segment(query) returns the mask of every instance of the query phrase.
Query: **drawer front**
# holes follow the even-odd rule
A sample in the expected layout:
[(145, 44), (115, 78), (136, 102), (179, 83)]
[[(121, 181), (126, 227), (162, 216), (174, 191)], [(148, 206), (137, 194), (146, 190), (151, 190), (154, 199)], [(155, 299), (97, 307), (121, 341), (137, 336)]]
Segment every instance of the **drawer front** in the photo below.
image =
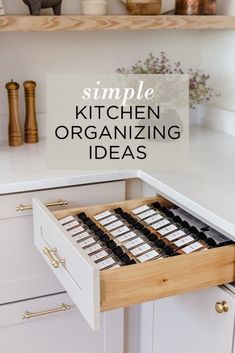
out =
[[(168, 201), (159, 196), (151, 199), (127, 201), (113, 204), (85, 207), (63, 211), (58, 211), (53, 214), (38, 200), (34, 200), (34, 232), (36, 246), (82, 313), (93, 329), (97, 328), (99, 324), (99, 312), (119, 308), (192, 291), (197, 289), (206, 288), (233, 281), (235, 277), (234, 272), (235, 246), (233, 245), (164, 259), (107, 270), (99, 272), (89, 258), (73, 239), (67, 236), (57, 219), (83, 211), (90, 217), (105, 210), (120, 207), (128, 211), (144, 203), (157, 200), (164, 205), (170, 205)], [(54, 268), (52, 263), (43, 252), (43, 247), (57, 248), (58, 260), (65, 259), (65, 263), (60, 263), (59, 268)]]
[(65, 315), (73, 311), (76, 311), (76, 307), (72, 301), (70, 296), (66, 293), (62, 293), (49, 296), (28, 300), (7, 304), (0, 306), (0, 328), (13, 325), (20, 324), (29, 323), (41, 319), (51, 317), (57, 315)]
[[(15, 212), (15, 205), (22, 201), (22, 197), (26, 194), (18, 194), (8, 200), (8, 211), (11, 210), (12, 214), (14, 213), (18, 216), (11, 218), (4, 218), (0, 219), (0, 292), (0, 304), (49, 294), (63, 291), (64, 289), (43, 260), (35, 248), (33, 236), (33, 218), (30, 211), (20, 212)], [(39, 195), (43, 194), (44, 198), (43, 201), (53, 200), (53, 197), (46, 195), (51, 192), (57, 193), (54, 199), (63, 197), (69, 201), (70, 206), (78, 203), (90, 205), (94, 202), (102, 202), (103, 198), (108, 201), (113, 200), (122, 200), (125, 196), (125, 182), (118, 182), (84, 186), (73, 188), (68, 188), (38, 192)], [(27, 203), (32, 203), (32, 199), (27, 199)], [(4, 205), (0, 204), (1, 210), (4, 210)], [(62, 191), (68, 193), (63, 195), (60, 192)], [(9, 217), (10, 212), (6, 213)]]
[(66, 292), (61, 294), (53, 295), (4, 305), (0, 306), (0, 332), (1, 352), (8, 353), (30, 353), (53, 352), (62, 353), (66, 352), (73, 353), (81, 352), (92, 353), (123, 353), (123, 310), (116, 310), (111, 313), (106, 313), (102, 315), (102, 321), (101, 328), (98, 332), (93, 332), (73, 303)]
[[(99, 272), (97, 268), (86, 253), (82, 251), (73, 239), (69, 240), (66, 236), (65, 230), (59, 224), (55, 218), (47, 208), (38, 200), (33, 199), (34, 225), (34, 234), (35, 244), (49, 266), (66, 289), (82, 314), (93, 329), (95, 330), (100, 327), (100, 287)], [(56, 268), (44, 252), (44, 248), (53, 249), (57, 249), (56, 257), (61, 260), (66, 261), (57, 268)]]
[(38, 197), (43, 203), (56, 206), (51, 206), (52, 210), (75, 207), (79, 204), (89, 205), (98, 202), (103, 202), (101, 197), (105, 197), (106, 202), (120, 201), (120, 192), (123, 196), (125, 185), (125, 181), (118, 181), (116, 182), (104, 183), (81, 186), (42, 190), (31, 192), (20, 193), (9, 195), (0, 195), (0, 220), (7, 218), (20, 217), (32, 215), (32, 198)]

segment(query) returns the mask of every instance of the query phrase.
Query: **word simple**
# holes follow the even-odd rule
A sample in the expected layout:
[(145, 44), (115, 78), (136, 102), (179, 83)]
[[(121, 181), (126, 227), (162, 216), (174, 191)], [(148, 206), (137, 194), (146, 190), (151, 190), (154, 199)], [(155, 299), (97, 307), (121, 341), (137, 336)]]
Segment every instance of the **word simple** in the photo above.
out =
[(154, 90), (152, 87), (144, 88), (144, 81), (140, 80), (136, 88), (130, 87), (122, 87), (116, 88), (108, 87), (100, 87), (101, 83), (100, 81), (96, 81), (97, 87), (91, 88), (86, 87), (83, 90), (82, 100), (89, 100), (94, 99), (92, 100), (97, 101), (104, 100), (102, 101), (112, 100), (116, 100), (121, 101), (121, 105), (126, 106), (128, 102), (134, 99), (140, 101), (144, 99), (148, 100), (152, 100), (154, 96)]

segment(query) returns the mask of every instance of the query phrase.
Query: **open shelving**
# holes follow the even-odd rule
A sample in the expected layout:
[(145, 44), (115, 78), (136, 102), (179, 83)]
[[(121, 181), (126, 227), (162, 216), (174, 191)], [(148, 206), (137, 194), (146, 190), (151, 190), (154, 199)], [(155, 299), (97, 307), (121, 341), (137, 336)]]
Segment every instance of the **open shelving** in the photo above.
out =
[(169, 15), (147, 16), (114, 15), (96, 16), (71, 15), (64, 15), (60, 16), (0, 16), (0, 32), (46, 32), (67, 31), (90, 30), (140, 30), (167, 29), (171, 30), (176, 29), (182, 30), (193, 29), (197, 30), (214, 29), (235, 29), (235, 16), (183, 16)]

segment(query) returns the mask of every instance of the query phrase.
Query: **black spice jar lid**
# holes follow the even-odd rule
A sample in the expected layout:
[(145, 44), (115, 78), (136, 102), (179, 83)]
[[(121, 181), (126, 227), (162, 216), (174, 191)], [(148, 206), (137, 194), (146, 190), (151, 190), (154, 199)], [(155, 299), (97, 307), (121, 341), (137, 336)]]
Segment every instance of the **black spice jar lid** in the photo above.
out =
[(169, 210), (167, 210), (166, 215), (169, 217), (174, 218), (175, 216), (173, 212)]
[(98, 228), (99, 229), (93, 232), (99, 237), (105, 234), (102, 229)]
[(126, 219), (130, 216), (127, 212), (123, 212), (122, 214), (122, 218)]
[(121, 209), (123, 208), (117, 207), (119, 208), (114, 209), (114, 212), (121, 215), (122, 214), (125, 212)]
[(128, 265), (136, 264), (136, 261), (134, 259), (130, 260), (127, 264), (126, 262), (126, 265), (130, 266)]
[(112, 250), (116, 248), (117, 246), (117, 244), (112, 240), (110, 240), (107, 242), (107, 246)]
[(205, 233), (203, 232), (198, 232), (197, 234), (198, 238), (206, 241), (206, 243), (208, 239)]
[(150, 235), (147, 235), (148, 240), (152, 241), (153, 242), (154, 242), (158, 239), (156, 235), (152, 233), (148, 234)]
[(138, 224), (136, 220), (134, 219), (127, 219), (127, 221), (130, 225), (135, 226), (137, 224)]
[(126, 264), (131, 260), (129, 256), (126, 254), (125, 254), (120, 257), (122, 262), (124, 262)]
[(211, 230), (210, 229), (210, 227), (208, 226), (206, 226), (199, 229), (204, 232)]
[(145, 227), (141, 224), (137, 222), (136, 224), (133, 224), (133, 227), (137, 230), (138, 230), (142, 231)]
[(157, 202), (153, 202), (151, 205), (155, 208), (160, 210), (161, 208), (161, 207), (160, 203), (156, 201)]
[(140, 231), (146, 236), (152, 233), (151, 232), (149, 229), (145, 228)]
[(83, 222), (88, 226), (92, 226), (90, 225), (96, 224), (89, 218), (85, 219)]
[(185, 228), (189, 229), (190, 227), (189, 223), (185, 221), (183, 221), (181, 225)]
[(130, 215), (128, 215), (127, 220), (130, 221), (137, 222), (137, 220), (133, 217)]
[(114, 249), (113, 250), (114, 254), (119, 257), (121, 257), (124, 253), (121, 247), (119, 246), (118, 246)]
[(165, 213), (168, 212), (168, 207), (167, 209), (164, 205), (161, 209), (161, 211)]
[(99, 227), (95, 224), (93, 224), (88, 227), (93, 231), (94, 231), (94, 232), (99, 230)]
[(105, 235), (100, 236), (101, 241), (102, 241), (107, 244), (110, 240), (111, 239), (107, 236), (109, 235), (103, 234)]
[(217, 244), (214, 239), (210, 238), (207, 238), (207, 240), (205, 240), (208, 245), (212, 247), (216, 247), (217, 245)]
[(166, 246), (165, 242), (161, 240), (157, 240), (153, 243), (159, 248), (164, 249)]
[(194, 234), (198, 235), (199, 231), (198, 230), (195, 226), (191, 226), (189, 229), (190, 232)]
[(174, 250), (169, 246), (168, 246), (164, 248), (164, 252), (168, 255), (170, 256), (174, 254)]
[(80, 212), (82, 213), (78, 213), (77, 215), (79, 219), (84, 220), (88, 218), (86, 214), (84, 213), (86, 212)]
[(181, 224), (183, 222), (181, 218), (178, 216), (174, 216), (173, 218), (175, 222)]

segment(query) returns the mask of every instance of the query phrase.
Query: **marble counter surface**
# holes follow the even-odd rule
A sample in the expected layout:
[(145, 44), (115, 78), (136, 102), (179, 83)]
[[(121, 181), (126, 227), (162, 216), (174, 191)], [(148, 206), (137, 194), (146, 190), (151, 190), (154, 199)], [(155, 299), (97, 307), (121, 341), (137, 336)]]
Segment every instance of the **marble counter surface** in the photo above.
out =
[(235, 239), (235, 215), (233, 201), (235, 194), (235, 138), (230, 136), (197, 126), (191, 129), (190, 144), (190, 162), (182, 169), (175, 171), (143, 171), (139, 170), (128, 171), (51, 171), (46, 169), (45, 151), (46, 147), (45, 140), (35, 145), (27, 145), (17, 148), (10, 148), (3, 141), (0, 145), (0, 194), (4, 194), (56, 187), (125, 179), (137, 177), (156, 188), (159, 192), (199, 217), (212, 225), (217, 229)]
[(73, 171), (61, 170), (57, 171), (53, 170), (48, 170), (46, 166), (46, 141), (42, 140), (37, 144), (25, 144), (19, 147), (9, 147), (6, 142), (0, 141), (0, 195), (4, 194), (29, 191), (50, 188), (61, 187), (65, 186), (83, 184), (124, 179), (134, 177), (137, 175), (137, 171), (81, 171), (77, 170)]

